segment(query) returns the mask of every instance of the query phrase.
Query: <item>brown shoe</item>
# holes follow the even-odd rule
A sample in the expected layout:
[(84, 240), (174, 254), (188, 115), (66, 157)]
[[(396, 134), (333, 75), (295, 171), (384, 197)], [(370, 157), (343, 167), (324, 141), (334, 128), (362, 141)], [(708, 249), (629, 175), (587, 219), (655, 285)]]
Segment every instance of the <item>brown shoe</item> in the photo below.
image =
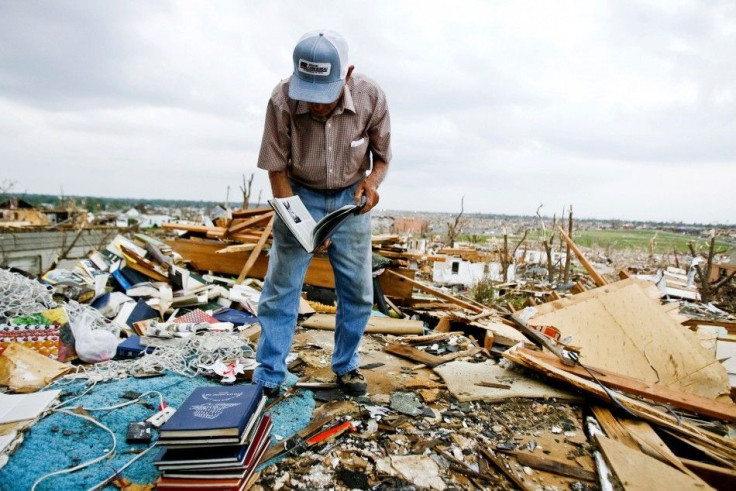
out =
[(337, 385), (345, 394), (352, 396), (361, 396), (366, 394), (367, 390), (367, 384), (363, 376), (358, 369), (356, 369), (341, 375), (337, 375)]

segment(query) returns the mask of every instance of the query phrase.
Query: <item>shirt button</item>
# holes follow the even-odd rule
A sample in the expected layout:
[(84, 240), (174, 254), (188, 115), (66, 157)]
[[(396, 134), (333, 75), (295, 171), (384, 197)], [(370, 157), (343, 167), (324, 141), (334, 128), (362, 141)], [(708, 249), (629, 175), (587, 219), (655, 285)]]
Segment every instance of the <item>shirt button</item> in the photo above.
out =
[(327, 149), (330, 151), (332, 151), (332, 147), (331, 146)]
[(327, 127), (330, 128), (331, 127), (331, 123), (327, 123)]

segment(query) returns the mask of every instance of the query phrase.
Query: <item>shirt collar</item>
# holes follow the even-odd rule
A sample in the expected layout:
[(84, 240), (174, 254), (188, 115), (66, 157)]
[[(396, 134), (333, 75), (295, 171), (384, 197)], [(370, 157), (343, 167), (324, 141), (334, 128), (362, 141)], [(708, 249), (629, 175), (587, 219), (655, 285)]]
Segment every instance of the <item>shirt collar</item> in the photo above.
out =
[[(345, 84), (342, 99), (341, 100), (333, 111), (332, 115), (338, 115), (346, 111), (349, 111), (355, 113), (355, 109), (353, 99), (351, 94), (350, 85), (352, 85), (350, 81)], [(309, 111), (307, 103), (303, 101), (296, 101), (297, 103), (295, 114), (300, 115), (309, 113)]]

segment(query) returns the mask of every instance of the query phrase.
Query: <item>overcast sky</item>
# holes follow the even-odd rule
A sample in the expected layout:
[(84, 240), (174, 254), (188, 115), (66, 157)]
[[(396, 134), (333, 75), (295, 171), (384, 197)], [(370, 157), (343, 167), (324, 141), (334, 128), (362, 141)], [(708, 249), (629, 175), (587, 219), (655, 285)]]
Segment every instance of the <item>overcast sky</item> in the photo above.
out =
[(457, 212), (463, 195), (466, 212), (534, 215), (540, 203), (548, 216), (572, 204), (576, 216), (585, 217), (736, 223), (736, 3), (732, 1), (436, 1), (112, 1), (0, 1), (0, 180), (12, 180), (20, 192), (117, 197), (216, 200), (239, 202), (243, 174), (255, 173), (252, 197), (271, 197), (266, 173), (256, 168), (266, 103), (275, 83), (291, 74), (291, 52), (301, 33), (327, 27), (341, 32), (349, 43), (351, 64), (380, 83), (388, 97), (393, 129), (393, 157), (378, 208)]

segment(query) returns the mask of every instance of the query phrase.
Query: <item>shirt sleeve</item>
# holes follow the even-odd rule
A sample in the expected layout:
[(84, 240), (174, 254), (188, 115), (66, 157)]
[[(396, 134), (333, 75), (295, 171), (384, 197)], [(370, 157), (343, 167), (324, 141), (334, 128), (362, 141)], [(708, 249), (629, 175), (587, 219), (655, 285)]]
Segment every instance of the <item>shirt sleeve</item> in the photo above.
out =
[(266, 113), (263, 136), (257, 166), (259, 168), (271, 171), (281, 171), (286, 169), (291, 159), (291, 150), (290, 119), (289, 114), (279, 102), (276, 96), (277, 88), (268, 103)]
[(391, 143), (391, 125), (389, 112), (385, 94), (379, 87), (376, 91), (376, 99), (373, 114), (370, 120), (368, 131), (369, 138), (373, 160), (382, 160), (388, 164), (392, 158)]

